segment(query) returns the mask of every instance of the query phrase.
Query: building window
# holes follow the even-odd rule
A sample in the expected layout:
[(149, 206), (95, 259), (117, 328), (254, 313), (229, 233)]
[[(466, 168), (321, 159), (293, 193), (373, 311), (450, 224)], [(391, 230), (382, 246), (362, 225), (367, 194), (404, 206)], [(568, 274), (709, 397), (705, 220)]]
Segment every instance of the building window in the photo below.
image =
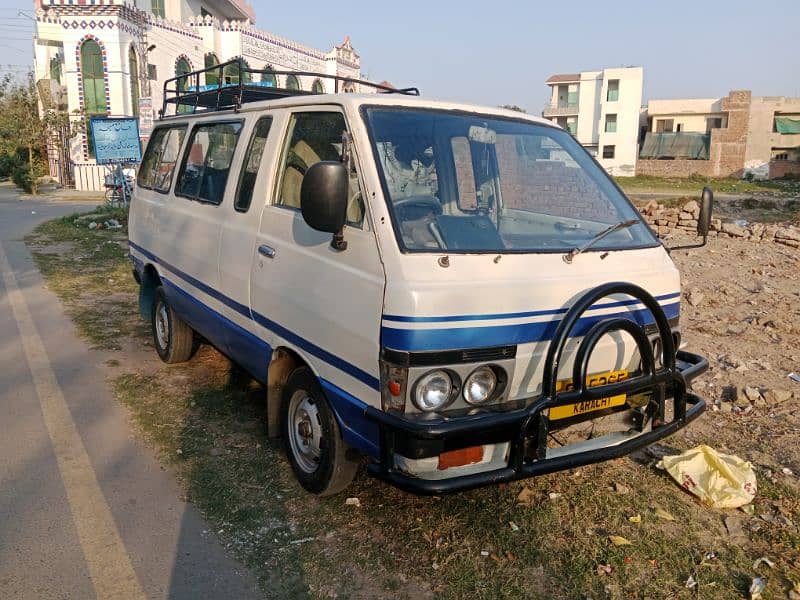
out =
[[(190, 84), (189, 77), (183, 77), (191, 73), (191, 67), (185, 58), (179, 58), (176, 64), (175, 75), (179, 78), (176, 82), (176, 87), (179, 93), (187, 90)], [(194, 106), (186, 104), (179, 104), (177, 112), (180, 113), (185, 113), (192, 112)]]
[(617, 129), (617, 114), (606, 114), (605, 121), (605, 126), (604, 131), (607, 133), (616, 133)]
[(91, 131), (91, 116), (106, 116), (107, 112), (106, 95), (106, 87), (104, 78), (102, 49), (95, 40), (89, 39), (82, 44), (80, 52), (80, 66), (84, 98), (83, 105), (86, 121), (86, 128), (87, 144), (90, 157), (94, 158), (94, 149)]
[[(219, 83), (219, 68), (205, 73), (205, 85), (210, 86), (217, 86)], [(207, 69), (213, 68), (219, 64), (219, 61), (217, 57), (214, 53), (209, 53), (205, 55), (204, 66)]]
[(157, 65), (153, 64), (148, 64), (147, 67), (147, 75), (149, 80), (153, 81), (158, 79), (157, 69)]
[(615, 145), (608, 145), (604, 146), (603, 145), (602, 156), (603, 159), (611, 159), (615, 158)]
[(151, 0), (151, 9), (153, 14), (161, 18), (165, 18), (165, 0)]
[(567, 96), (567, 107), (577, 107), (579, 99), (577, 90), (572, 91), (568, 91)]
[(609, 80), (608, 84), (607, 93), (607, 101), (611, 102), (614, 101), (618, 101), (619, 95), (619, 80)]
[(683, 124), (679, 123), (675, 125), (675, 131), (679, 133), (680, 132), (683, 130)]
[(673, 119), (657, 119), (656, 122), (656, 133), (669, 133), (673, 132), (673, 127), (674, 123)]
[(322, 82), (318, 79), (317, 79), (313, 82), (312, 87), (312, 92), (316, 94), (323, 94), (325, 93), (324, 88)]
[(58, 57), (55, 57), (50, 60), (50, 78), (60, 84), (61, 82), (61, 63)]
[(782, 152), (774, 155), (773, 160), (778, 161), (788, 161), (789, 157), (788, 152)]
[(566, 128), (574, 137), (577, 133), (577, 118), (573, 117), (568, 117), (566, 120)]
[(130, 45), (129, 52), (129, 71), (130, 83), (131, 103), (132, 115), (138, 117), (139, 115), (139, 99), (140, 95), (139, 90), (139, 76), (136, 52), (134, 47)]
[(286, 82), (286, 89), (291, 90), (301, 90), (300, 84), (298, 78), (294, 75), (288, 75)]
[(277, 87), (277, 80), (272, 67), (270, 65), (266, 65), (263, 70), (261, 76), (261, 82), (265, 83), (267, 87)]
[(708, 133), (713, 129), (722, 128), (723, 124), (723, 119), (720, 117), (709, 117), (706, 121), (706, 132)]

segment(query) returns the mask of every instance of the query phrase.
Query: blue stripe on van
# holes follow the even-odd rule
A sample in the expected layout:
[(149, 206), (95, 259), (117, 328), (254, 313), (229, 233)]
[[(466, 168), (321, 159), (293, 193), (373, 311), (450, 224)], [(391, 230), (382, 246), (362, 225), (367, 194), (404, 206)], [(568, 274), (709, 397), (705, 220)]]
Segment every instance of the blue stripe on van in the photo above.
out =
[(349, 445), (357, 449), (366, 455), (378, 458), (380, 435), (377, 423), (366, 418), (366, 410), (367, 406), (364, 402), (326, 380), (321, 378), (321, 385), (337, 419), (344, 441)]
[(323, 361), (355, 378), (374, 390), (379, 390), (379, 380), (374, 376), (309, 341), (263, 315), (256, 312), (251, 312), (249, 308), (230, 298), (165, 261), (134, 243), (129, 241), (130, 246), (144, 255), (151, 260), (162, 265), (188, 283), (224, 304), (243, 316), (256, 322), (272, 332)]
[(272, 353), (272, 349), (269, 344), (197, 299), (164, 276), (162, 280), (168, 301), (192, 328), (202, 333), (216, 347), (247, 371), (257, 380), (263, 384), (267, 384), (267, 369)]
[[(536, 342), (551, 339), (560, 321), (557, 319), (552, 321), (520, 324), (477, 327), (424, 329), (400, 329), (388, 327), (381, 327), (382, 344), (386, 347), (397, 350), (414, 352), (460, 348), (474, 348)], [(590, 327), (601, 320), (613, 317), (624, 317), (631, 318), (642, 325), (653, 323), (654, 321), (648, 309), (643, 309), (613, 314), (596, 315), (579, 319), (571, 335), (576, 336), (584, 335)], [(679, 302), (663, 306), (667, 318), (673, 318), (679, 315)]]
[[(434, 316), (412, 316), (384, 315), (382, 320), (396, 322), (430, 323), (437, 322), (453, 322), (487, 320), (515, 319), (520, 318), (545, 316), (565, 314), (568, 309), (563, 307), (558, 309), (544, 310), (521, 312), (478, 315), (456, 315)], [(623, 300), (593, 305), (590, 310), (610, 308), (640, 304), (640, 300), (632, 299)], [(658, 295), (655, 299), (662, 302), (680, 297), (680, 292)]]

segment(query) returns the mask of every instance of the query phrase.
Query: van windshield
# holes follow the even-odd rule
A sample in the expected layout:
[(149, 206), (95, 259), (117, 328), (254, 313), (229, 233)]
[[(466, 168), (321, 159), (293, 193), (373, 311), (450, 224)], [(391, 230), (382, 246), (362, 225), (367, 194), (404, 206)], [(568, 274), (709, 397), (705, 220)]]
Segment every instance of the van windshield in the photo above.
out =
[(639, 222), (609, 234), (588, 251), (652, 247), (659, 243), (633, 207), (604, 172), (566, 131), (525, 121), (438, 110), (369, 107), (364, 111), (383, 185), (401, 249), (414, 252), (568, 252), (614, 224), (635, 219)]

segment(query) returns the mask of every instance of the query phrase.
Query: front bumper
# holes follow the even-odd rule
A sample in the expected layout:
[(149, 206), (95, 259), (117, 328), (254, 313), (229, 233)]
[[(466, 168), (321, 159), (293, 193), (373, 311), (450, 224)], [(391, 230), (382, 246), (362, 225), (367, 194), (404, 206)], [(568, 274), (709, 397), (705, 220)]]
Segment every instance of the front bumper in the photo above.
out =
[[(410, 493), (437, 495), (554, 472), (621, 457), (675, 433), (703, 413), (706, 406), (704, 399), (687, 390), (687, 383), (708, 369), (708, 361), (701, 356), (674, 349), (667, 319), (654, 299), (641, 289), (630, 284), (619, 283), (602, 286), (586, 294), (564, 317), (548, 350), (541, 396), (524, 408), (502, 412), (486, 412), (449, 419), (442, 417), (431, 420), (410, 420), (369, 406), (365, 416), (377, 423), (380, 433), (380, 459), (368, 466), (369, 473)], [(626, 293), (642, 300), (656, 317), (665, 357), (674, 357), (663, 367), (656, 369), (652, 348), (641, 328), (631, 320), (611, 319), (599, 323), (587, 333), (576, 354), (573, 375), (573, 382), (585, 382), (591, 352), (599, 339), (608, 332), (623, 329), (634, 337), (642, 360), (642, 374), (627, 381), (591, 388), (584, 383), (571, 392), (555, 393), (558, 363), (573, 325), (584, 311), (599, 299), (613, 293)], [(549, 408), (621, 394), (643, 393), (652, 395), (640, 430), (624, 435), (577, 445), (576, 451), (548, 451), (547, 442), (551, 425), (547, 416)], [(398, 468), (397, 456), (416, 459), (438, 455), (442, 452), (478, 445), (508, 443), (508, 457), (501, 468), (435, 479), (414, 476)], [(672, 400), (672, 420), (665, 421), (666, 402)], [(649, 430), (644, 427), (645, 419), (650, 426)]]
[[(674, 398), (675, 403), (673, 420), (619, 443), (587, 451), (548, 458), (529, 459), (525, 450), (539, 446), (541, 436), (547, 436), (547, 418), (544, 413), (547, 407), (543, 401), (537, 401), (525, 409), (499, 413), (487, 413), (431, 423), (407, 420), (371, 407), (367, 409), (367, 415), (378, 423), (381, 434), (381, 460), (368, 466), (370, 474), (409, 492), (428, 495), (438, 495), (545, 474), (621, 457), (675, 433), (702, 414), (706, 407), (705, 400), (691, 392), (687, 392), (679, 398)], [(512, 440), (507, 467), (500, 469), (445, 479), (424, 479), (404, 473), (395, 468), (395, 453), (420, 456), (429, 454), (436, 449), (447, 451), (455, 448), (499, 442)], [(687, 380), (698, 376), (708, 368), (708, 362), (700, 356), (680, 351), (678, 357)], [(529, 444), (515, 444), (521, 429), (529, 427), (521, 437)]]

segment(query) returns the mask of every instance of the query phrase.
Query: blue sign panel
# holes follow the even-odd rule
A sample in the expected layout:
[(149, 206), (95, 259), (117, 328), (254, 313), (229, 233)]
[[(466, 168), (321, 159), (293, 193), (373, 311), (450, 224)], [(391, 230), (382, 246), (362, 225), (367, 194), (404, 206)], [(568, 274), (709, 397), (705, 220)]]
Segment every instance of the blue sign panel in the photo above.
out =
[(141, 152), (138, 123), (138, 119), (134, 117), (126, 118), (115, 118), (95, 117), (90, 120), (90, 125), (97, 164), (122, 163), (137, 163), (141, 161)]

